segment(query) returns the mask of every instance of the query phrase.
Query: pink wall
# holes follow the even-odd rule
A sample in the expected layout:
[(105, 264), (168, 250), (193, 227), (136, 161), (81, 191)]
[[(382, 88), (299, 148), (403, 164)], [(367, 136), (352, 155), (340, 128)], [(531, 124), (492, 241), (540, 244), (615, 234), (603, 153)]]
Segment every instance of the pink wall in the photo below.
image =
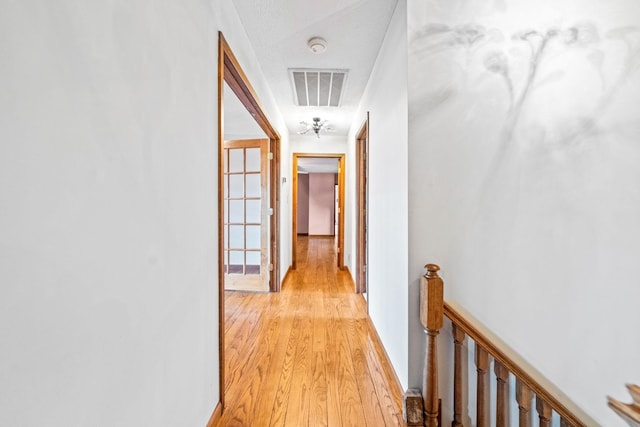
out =
[(308, 235), (334, 235), (334, 213), (335, 209), (334, 202), (334, 197), (335, 173), (313, 173), (308, 175), (309, 179), (309, 184)]
[(309, 234), (309, 174), (298, 174), (298, 204), (297, 227), (297, 234)]

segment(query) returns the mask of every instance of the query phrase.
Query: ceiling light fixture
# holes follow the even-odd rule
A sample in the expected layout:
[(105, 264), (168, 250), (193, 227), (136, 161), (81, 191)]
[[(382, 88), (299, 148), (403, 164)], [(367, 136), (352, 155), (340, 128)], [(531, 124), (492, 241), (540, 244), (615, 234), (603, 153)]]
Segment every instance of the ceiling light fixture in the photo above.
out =
[(307, 44), (310, 50), (315, 54), (320, 54), (325, 52), (327, 48), (327, 44), (326, 40), (320, 37), (312, 37), (312, 38), (308, 40)]
[(300, 134), (307, 134), (312, 132), (320, 139), (320, 132), (323, 131), (328, 132), (333, 130), (331, 127), (327, 126), (328, 120), (322, 120), (318, 117), (314, 117), (312, 123), (304, 122), (306, 121), (301, 121), (300, 124), (303, 129), (297, 133)]

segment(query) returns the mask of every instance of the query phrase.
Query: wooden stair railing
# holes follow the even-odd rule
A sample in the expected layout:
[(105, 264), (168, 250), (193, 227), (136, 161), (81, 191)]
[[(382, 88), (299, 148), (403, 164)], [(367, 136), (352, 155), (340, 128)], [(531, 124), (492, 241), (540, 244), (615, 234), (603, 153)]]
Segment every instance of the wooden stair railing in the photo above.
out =
[[(427, 273), (421, 278), (420, 313), (421, 321), (427, 335), (427, 349), (425, 353), (425, 367), (423, 379), (424, 425), (428, 427), (438, 427), (438, 421), (442, 415), (439, 411), (439, 400), (444, 397), (438, 394), (437, 338), (445, 317), (451, 320), (454, 350), (453, 406), (453, 414), (452, 427), (464, 427), (464, 423), (466, 411), (463, 405), (465, 393), (469, 392), (463, 389), (463, 377), (466, 372), (463, 361), (464, 342), (467, 337), (475, 342), (475, 363), (477, 371), (476, 399), (477, 405), (475, 409), (476, 427), (487, 427), (491, 424), (489, 406), (490, 394), (488, 377), (491, 359), (496, 379), (495, 423), (496, 427), (506, 427), (510, 425), (509, 379), (512, 374), (515, 378), (515, 394), (519, 415), (519, 427), (527, 427), (531, 425), (531, 412), (534, 407), (539, 419), (539, 426), (551, 426), (552, 415), (555, 411), (559, 415), (561, 427), (590, 427), (598, 424), (501, 340), (482, 325), (461, 307), (452, 302), (444, 301), (443, 294), (444, 283), (437, 273), (440, 269), (436, 264), (426, 264)], [(638, 406), (633, 410), (638, 411)]]
[(632, 397), (633, 401), (631, 404), (625, 404), (611, 397), (608, 397), (608, 406), (612, 409), (628, 423), (632, 427), (640, 427), (640, 386), (637, 385), (627, 384), (627, 388)]

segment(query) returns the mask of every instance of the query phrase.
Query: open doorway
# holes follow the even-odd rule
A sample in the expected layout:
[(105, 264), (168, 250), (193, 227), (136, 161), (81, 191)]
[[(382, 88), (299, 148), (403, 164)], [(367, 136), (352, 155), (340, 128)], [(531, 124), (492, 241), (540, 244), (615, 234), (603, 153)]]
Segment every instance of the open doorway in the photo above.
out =
[[(220, 357), (219, 372), (220, 403), (211, 420), (216, 419), (224, 408), (225, 382), (225, 284), (230, 278), (229, 274), (241, 270), (243, 275), (258, 272), (263, 284), (261, 290), (280, 291), (279, 248), (280, 152), (280, 137), (268, 120), (252, 87), (221, 31), (219, 35), (218, 81), (218, 220), (219, 340)], [(232, 129), (231, 118), (235, 113), (251, 118), (252, 127), (246, 121), (239, 131)], [(231, 234), (231, 226), (236, 228), (235, 234)], [(255, 204), (260, 204), (260, 210), (255, 209)]]
[(344, 200), (345, 154), (293, 153), (292, 188), (292, 269), (297, 269), (297, 253), (299, 237), (312, 236), (328, 238), (333, 238), (336, 249), (336, 261), (338, 268), (344, 268)]

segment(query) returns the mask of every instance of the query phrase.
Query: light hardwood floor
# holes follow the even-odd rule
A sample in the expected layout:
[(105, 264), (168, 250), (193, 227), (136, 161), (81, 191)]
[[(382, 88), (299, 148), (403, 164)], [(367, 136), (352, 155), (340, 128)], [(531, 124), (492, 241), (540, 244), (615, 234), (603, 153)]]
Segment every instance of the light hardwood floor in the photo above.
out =
[(259, 293), (227, 292), (225, 304), (226, 360), (226, 406), (219, 426), (358, 426), (402, 426), (402, 392), (366, 312), (366, 303), (362, 296), (354, 293), (354, 286), (349, 274), (336, 268), (336, 256), (332, 238), (302, 237), (298, 243), (298, 269), (290, 274), (280, 293)]

